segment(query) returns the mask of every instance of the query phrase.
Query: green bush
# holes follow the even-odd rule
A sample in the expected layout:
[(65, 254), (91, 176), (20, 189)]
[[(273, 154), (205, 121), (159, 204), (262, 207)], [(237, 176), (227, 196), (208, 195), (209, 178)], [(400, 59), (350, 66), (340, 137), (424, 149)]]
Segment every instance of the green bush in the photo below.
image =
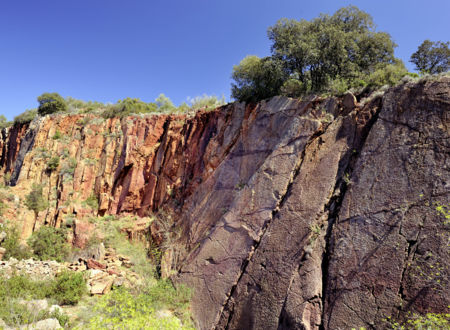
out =
[(53, 299), (54, 297), (60, 305), (73, 305), (77, 304), (84, 294), (87, 292), (86, 283), (82, 273), (72, 272), (63, 272), (57, 276), (56, 281), (52, 295)]
[(43, 116), (54, 113), (59, 112), (63, 112), (67, 111), (67, 105), (65, 100), (57, 93), (45, 93), (40, 96), (37, 99), (39, 103), (38, 112), (39, 115)]
[(2, 224), (0, 227), (0, 232), (4, 231), (7, 235), (5, 239), (1, 244), (2, 247), (6, 249), (6, 252), (3, 259), (8, 260), (12, 257), (18, 259), (18, 260), (31, 258), (32, 254), (31, 250), (25, 245), (20, 243), (20, 235), (19, 231), (16, 226)]
[(55, 170), (59, 167), (60, 159), (58, 156), (55, 156), (51, 158), (47, 161), (47, 169), (50, 173), (51, 172)]
[(56, 130), (52, 138), (54, 140), (59, 140), (62, 136), (61, 132), (58, 130)]
[[(181, 324), (180, 319), (172, 315), (164, 316), (158, 316), (155, 312), (159, 309), (155, 305), (152, 297), (145, 293), (134, 295), (122, 287), (114, 290), (108, 295), (101, 297), (94, 308), (95, 316), (89, 320), (88, 329), (193, 329), (188, 314), (181, 313), (179, 308), (172, 309), (171, 306), (165, 306), (170, 310), (174, 311), (175, 315), (180, 317), (184, 324)], [(187, 309), (188, 303), (188, 299), (186, 303), (182, 307)], [(170, 295), (174, 291), (170, 291), (165, 294)], [(160, 294), (158, 298), (163, 297)]]
[(26, 195), (24, 203), (30, 210), (34, 211), (35, 216), (36, 220), (39, 212), (45, 210), (48, 206), (48, 201), (44, 198), (43, 193), (43, 189), (42, 185), (37, 184), (33, 184), (32, 187), (32, 191), (27, 195)]
[(388, 85), (392, 86), (398, 83), (408, 72), (402, 62), (398, 62), (394, 64), (390, 64), (382, 66), (368, 76), (368, 82), (369, 86), (379, 87), (384, 85)]
[(107, 108), (101, 115), (106, 118), (119, 117), (123, 117), (135, 114), (147, 113), (156, 112), (158, 107), (155, 103), (148, 103), (144, 102), (139, 99), (135, 98), (125, 98), (127, 99), (117, 101), (117, 104)]
[(0, 318), (11, 326), (16, 326), (30, 323), (49, 318), (57, 318), (61, 326), (68, 325), (68, 317), (58, 311), (50, 313), (49, 311), (41, 311), (37, 313), (28, 309), (26, 305), (19, 303), (18, 299), (32, 300), (35, 299), (48, 299), (53, 300), (59, 304), (73, 304), (77, 303), (85, 292), (86, 288), (86, 284), (81, 273), (62, 273), (56, 279), (36, 280), (32, 280), (29, 276), (21, 275), (15, 275), (8, 279), (0, 276)]
[(30, 246), (33, 250), (35, 255), (41, 260), (55, 260), (61, 262), (65, 260), (68, 255), (70, 251), (68, 243), (66, 241), (66, 234), (64, 229), (44, 226), (37, 231), (32, 234), (28, 241)]
[(85, 200), (84, 203), (89, 206), (92, 210), (97, 210), (99, 206), (98, 201), (97, 195), (96, 197), (95, 194), (93, 194)]
[(14, 123), (7, 121), (7, 120), (5, 116), (4, 115), (0, 115), (0, 130), (4, 128), (6, 128), (12, 125)]
[(63, 164), (60, 171), (60, 175), (62, 176), (66, 175), (73, 176), (77, 165), (77, 160), (74, 158), (68, 158)]
[(27, 110), (21, 114), (17, 116), (15, 116), (13, 121), (15, 125), (16, 124), (25, 124), (31, 122), (37, 115), (37, 109), (30, 109), (32, 110)]
[(308, 88), (305, 84), (300, 81), (296, 79), (289, 79), (284, 82), (282, 87), (281, 88), (281, 93), (286, 96), (293, 97), (297, 97), (301, 96), (305, 93)]

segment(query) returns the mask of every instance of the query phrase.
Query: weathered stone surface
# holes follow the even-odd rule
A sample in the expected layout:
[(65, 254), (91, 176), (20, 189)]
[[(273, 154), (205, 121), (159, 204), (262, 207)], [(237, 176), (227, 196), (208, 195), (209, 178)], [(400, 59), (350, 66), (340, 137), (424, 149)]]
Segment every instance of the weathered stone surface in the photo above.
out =
[(106, 265), (103, 264), (93, 259), (88, 259), (86, 263), (87, 268), (90, 269), (106, 269)]
[(377, 121), (372, 128), (352, 175), (351, 182), (332, 232), (326, 287), (326, 305), (324, 315), (325, 328), (331, 329), (383, 327), (383, 319), (389, 316), (402, 318), (409, 311), (422, 313), (428, 311), (445, 312), (450, 302), (448, 288), (449, 270), (448, 227), (444, 223), (443, 215), (436, 211), (436, 205), (450, 205), (449, 123), (450, 105), (450, 83), (448, 78), (440, 81), (404, 85), (390, 91), (384, 96), (382, 108)]
[(108, 293), (111, 289), (112, 284), (114, 283), (114, 279), (111, 277), (103, 277), (105, 278), (97, 279), (90, 284), (90, 293), (99, 295)]
[(94, 234), (94, 228), (95, 228), (94, 224), (90, 223), (87, 221), (76, 219), (74, 222), (74, 236), (72, 244), (76, 247), (83, 249), (85, 248), (89, 240)]
[(33, 330), (48, 330), (63, 329), (60, 325), (58, 320), (55, 318), (50, 318), (48, 319), (43, 320), (30, 324), (21, 326), (20, 329)]
[[(448, 304), (448, 226), (435, 207), (449, 204), (449, 90), (449, 77), (406, 84), (391, 90), (384, 96), (364, 98), (359, 104), (354, 95), (327, 99), (312, 96), (303, 101), (277, 97), (254, 105), (232, 104), (210, 112), (202, 111), (189, 118), (183, 115), (134, 116), (106, 120), (89, 115), (50, 116), (33, 121), (29, 126), (16, 126), (2, 131), (0, 142), (0, 176), (11, 174), (11, 193), (23, 200), (33, 182), (42, 182), (51, 207), (39, 214), (37, 221), (21, 202), (9, 202), (5, 217), (22, 225), (22, 238), (28, 237), (33, 229), (45, 224), (58, 227), (65, 221), (94, 215), (125, 214), (145, 215), (164, 208), (176, 220), (174, 225), (183, 229), (181, 237), (164, 257), (163, 274), (194, 288), (192, 310), (199, 329), (222, 328), (236, 329), (283, 328), (314, 329), (383, 328), (382, 319), (388, 316), (401, 320), (408, 312), (443, 312)], [(98, 270), (92, 280), (132, 282), (134, 277), (115, 270), (131, 265), (129, 261), (106, 251), (104, 258), (105, 270)], [(162, 243), (164, 235), (156, 235), (162, 227), (144, 220), (125, 230), (131, 239), (141, 239), (150, 233), (155, 243)], [(61, 154), (61, 167), (51, 173), (45, 170), (48, 157)], [(74, 240), (86, 244), (81, 234), (74, 234)], [(56, 129), (63, 134), (61, 139), (53, 139)], [(72, 264), (76, 269), (85, 267), (84, 262)]]

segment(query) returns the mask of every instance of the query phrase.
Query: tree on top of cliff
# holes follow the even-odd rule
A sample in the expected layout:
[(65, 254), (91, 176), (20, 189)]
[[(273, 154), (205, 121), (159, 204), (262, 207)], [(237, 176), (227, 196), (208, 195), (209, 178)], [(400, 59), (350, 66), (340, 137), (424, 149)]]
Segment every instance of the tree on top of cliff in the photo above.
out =
[(40, 96), (37, 99), (39, 103), (38, 112), (41, 116), (58, 112), (63, 112), (67, 111), (67, 106), (66, 102), (63, 97), (62, 97), (57, 93), (45, 93)]
[[(272, 56), (264, 60), (270, 63), (282, 63), (282, 70), (264, 72), (257, 60), (252, 57), (251, 61), (247, 58), (233, 68), (232, 78), (237, 82), (232, 84), (232, 96), (236, 99), (242, 101), (257, 100), (279, 94), (284, 90), (294, 91), (298, 93), (319, 92), (326, 91), (338, 82), (346, 87), (363, 86), (367, 84), (368, 78), (372, 73), (387, 66), (396, 63), (394, 52), (395, 45), (388, 33), (376, 31), (371, 16), (354, 6), (340, 8), (333, 16), (322, 14), (317, 18), (310, 21), (289, 19), (281, 19), (273, 26), (268, 29), (268, 37), (273, 43), (271, 48)], [(279, 79), (284, 80), (281, 85)]]
[(262, 99), (278, 95), (281, 87), (286, 79), (286, 74), (281, 61), (275, 58), (269, 57), (262, 58), (252, 55), (244, 58), (239, 65), (233, 67), (232, 78), (236, 81), (232, 86), (232, 97), (240, 101), (253, 101), (255, 102)]
[(427, 73), (430, 74), (435, 74), (445, 72), (450, 70), (450, 50), (449, 48), (450, 42), (433, 42), (429, 40), (425, 40), (418, 48), (416, 52), (412, 54), (410, 61), (411, 63), (415, 64), (417, 70), (423, 74)]

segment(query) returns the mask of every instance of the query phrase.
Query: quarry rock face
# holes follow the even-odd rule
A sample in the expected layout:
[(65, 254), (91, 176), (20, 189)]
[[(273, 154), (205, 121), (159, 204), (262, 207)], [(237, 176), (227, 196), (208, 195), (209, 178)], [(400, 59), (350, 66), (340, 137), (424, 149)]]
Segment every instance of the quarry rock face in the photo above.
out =
[[(133, 214), (143, 216), (163, 210), (173, 218), (179, 234), (172, 243), (174, 248), (164, 255), (164, 272), (177, 284), (185, 284), (193, 289), (192, 314), (199, 329), (315, 329), (384, 328), (387, 316), (402, 322), (409, 313), (446, 312), (450, 295), (448, 291), (449, 227), (445, 209), (450, 203), (450, 140), (450, 78), (442, 77), (399, 85), (380, 95), (362, 100), (350, 93), (341, 98), (310, 97), (304, 100), (277, 97), (255, 104), (234, 103), (209, 112), (201, 111), (192, 117), (181, 115), (158, 115), (105, 119), (86, 114), (45, 116), (27, 125), (18, 125), (2, 131), (0, 142), (0, 175), (9, 182), (11, 191), (21, 200), (5, 202), (9, 208), (5, 214), (21, 223), (23, 238), (42, 225), (76, 224), (75, 240), (79, 246), (85, 245), (90, 228), (83, 219), (98, 215)], [(48, 210), (40, 212), (37, 220), (21, 203), (34, 182), (41, 183), (49, 203)], [(139, 222), (127, 235), (145, 237), (144, 231), (161, 231), (162, 226)], [(57, 169), (49, 169), (48, 160), (57, 155), (60, 161)]]

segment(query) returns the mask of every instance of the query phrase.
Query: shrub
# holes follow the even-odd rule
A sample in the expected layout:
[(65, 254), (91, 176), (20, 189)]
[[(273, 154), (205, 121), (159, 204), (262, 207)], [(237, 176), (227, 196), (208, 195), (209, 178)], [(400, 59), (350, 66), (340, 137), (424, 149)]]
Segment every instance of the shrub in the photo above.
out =
[(38, 114), (42, 116), (58, 112), (63, 112), (67, 111), (67, 105), (65, 100), (57, 93), (45, 93), (38, 97), (39, 106), (38, 109)]
[(62, 273), (57, 276), (56, 281), (52, 295), (53, 299), (54, 297), (60, 305), (73, 305), (77, 304), (84, 294), (87, 292), (86, 283), (82, 273), (72, 272), (67, 271)]
[(14, 117), (14, 121), (13, 119), (14, 124), (25, 124), (31, 122), (37, 115), (37, 109), (30, 109), (32, 110), (27, 110), (21, 114), (17, 116)]
[(42, 185), (37, 184), (33, 184), (32, 186), (32, 190), (27, 196), (26, 194), (25, 202), (24, 202), (27, 207), (35, 213), (35, 217), (37, 220), (38, 214), (39, 212), (45, 210), (48, 206), (48, 201), (44, 199), (43, 195), (42, 186)]
[(120, 100), (114, 105), (107, 108), (101, 115), (106, 118), (119, 117), (124, 117), (133, 114), (147, 113), (156, 112), (158, 106), (154, 103), (148, 103), (144, 102), (139, 99), (135, 98), (126, 98), (125, 100)]
[(30, 249), (24, 244), (21, 244), (20, 239), (20, 235), (19, 231), (16, 226), (1, 224), (0, 231), (4, 231), (7, 236), (1, 244), (2, 247), (6, 249), (6, 252), (3, 259), (7, 260), (12, 257), (18, 259), (18, 260), (23, 259), (27, 259), (31, 257), (32, 253)]
[(84, 203), (89, 206), (92, 210), (97, 210), (99, 206), (98, 203), (98, 198), (94, 195), (96, 194), (93, 194), (85, 200)]
[(5, 116), (4, 115), (0, 115), (0, 130), (4, 128), (6, 128), (12, 125), (14, 123), (7, 121), (7, 120)]
[(70, 158), (66, 160), (62, 166), (61, 170), (60, 171), (60, 175), (63, 176), (67, 174), (68, 175), (73, 176), (74, 173), (77, 165), (77, 160), (74, 158)]
[[(198, 96), (188, 100), (191, 104), (190, 109), (194, 110), (205, 109), (209, 110), (213, 110), (222, 105), (225, 104), (225, 97), (223, 96), (219, 99), (214, 95), (211, 96), (204, 94), (202, 96)], [(179, 112), (183, 110), (183, 105), (182, 105), (178, 108)]]
[(379, 87), (385, 85), (389, 85), (391, 86), (397, 83), (408, 73), (403, 63), (401, 62), (396, 62), (398, 63), (385, 65), (379, 68), (368, 76), (368, 83), (370, 86)]
[[(155, 313), (157, 309), (152, 298), (148, 294), (142, 293), (138, 295), (133, 295), (122, 287), (112, 291), (109, 295), (104, 296), (100, 298), (97, 304), (94, 308), (96, 314), (89, 322), (88, 328), (93, 329), (158, 329), (193, 329), (190, 324), (190, 319), (186, 314), (180, 315), (180, 310), (175, 308), (175, 313), (182, 317), (184, 324), (181, 324), (180, 319), (171, 315), (167, 316), (159, 316)], [(165, 293), (168, 295), (174, 292), (172, 291)], [(186, 304), (182, 306), (186, 309)]]
[(33, 249), (35, 255), (41, 260), (55, 260), (61, 262), (65, 260), (69, 253), (69, 246), (66, 241), (65, 229), (43, 226), (30, 237), (29, 242), (30, 247)]
[(61, 138), (62, 136), (61, 132), (58, 130), (56, 130), (52, 138), (53, 140), (57, 140)]
[(58, 156), (53, 156), (55, 157), (50, 158), (47, 163), (47, 171), (51, 172), (55, 170), (59, 167), (60, 159)]
[(32, 280), (29, 276), (21, 275), (15, 275), (8, 279), (0, 276), (0, 318), (11, 326), (16, 326), (26, 324), (53, 317), (58, 319), (62, 327), (68, 324), (68, 317), (58, 311), (50, 313), (49, 311), (41, 311), (37, 313), (28, 309), (26, 305), (18, 302), (17, 299), (54, 299), (60, 304), (67, 302), (78, 302), (86, 289), (86, 284), (80, 273), (62, 273), (57, 279), (37, 280)]

